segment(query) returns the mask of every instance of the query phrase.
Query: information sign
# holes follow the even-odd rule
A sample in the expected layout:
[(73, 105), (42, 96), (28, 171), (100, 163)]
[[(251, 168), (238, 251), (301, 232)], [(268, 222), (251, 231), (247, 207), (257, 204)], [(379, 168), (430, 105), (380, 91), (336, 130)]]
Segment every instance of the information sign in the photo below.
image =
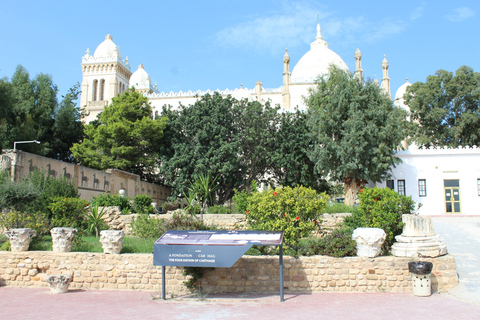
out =
[(280, 289), (281, 301), (284, 301), (283, 294), (283, 253), (282, 248), (283, 236), (283, 232), (274, 231), (200, 231), (169, 230), (154, 243), (154, 250), (153, 265), (162, 266), (162, 296), (165, 300), (165, 266), (213, 267), (231, 267), (252, 245), (265, 246), (280, 246), (279, 256), (280, 272)]

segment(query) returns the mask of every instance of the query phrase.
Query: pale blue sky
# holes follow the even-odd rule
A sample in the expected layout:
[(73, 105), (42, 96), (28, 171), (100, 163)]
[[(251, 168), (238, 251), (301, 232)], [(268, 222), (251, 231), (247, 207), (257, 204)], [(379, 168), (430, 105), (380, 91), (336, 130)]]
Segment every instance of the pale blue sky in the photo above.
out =
[(123, 57), (128, 56), (133, 73), (141, 62), (153, 81), (157, 83), (160, 91), (222, 89), (239, 87), (240, 83), (251, 89), (259, 79), (267, 89), (282, 86), (283, 58), (284, 51), (287, 47), (291, 58), (291, 69), (308, 50), (315, 37), (317, 19), (319, 15), (323, 36), (331, 49), (340, 55), (353, 72), (355, 67), (354, 54), (357, 47), (362, 51), (364, 75), (368, 77), (382, 77), (381, 63), (385, 53), (390, 65), (389, 71), (392, 94), (409, 78), (410, 82), (422, 81), (439, 69), (454, 71), (464, 64), (480, 72), (480, 2), (475, 0), (381, 1), (352, 1), (344, 0), (328, 1), (238, 0), (172, 1), (74, 0), (14, 1), (0, 0), (0, 77), (12, 77), (17, 64), (23, 64), (32, 77), (41, 72), (51, 74), (61, 93), (65, 94), (69, 87), (82, 80), (81, 58), (89, 47), (91, 55), (107, 34), (111, 34), (115, 43), (119, 46)]

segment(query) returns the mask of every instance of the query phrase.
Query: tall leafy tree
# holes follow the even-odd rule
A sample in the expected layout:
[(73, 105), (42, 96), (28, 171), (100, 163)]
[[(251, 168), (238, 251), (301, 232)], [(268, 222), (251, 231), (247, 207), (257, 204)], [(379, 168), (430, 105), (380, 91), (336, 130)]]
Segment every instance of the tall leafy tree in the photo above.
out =
[(271, 155), (274, 171), (274, 176), (280, 185), (293, 187), (300, 185), (312, 188), (320, 192), (328, 191), (329, 185), (324, 179), (315, 172), (315, 163), (311, 161), (309, 156), (313, 143), (312, 138), (309, 134), (307, 123), (308, 115), (304, 112), (297, 111), (295, 112), (278, 114), (279, 124), (277, 128), (275, 146), (271, 151)]
[(80, 92), (80, 87), (79, 83), (73, 86), (63, 98), (55, 115), (55, 121), (53, 129), (52, 151), (47, 155), (58, 160), (69, 162), (74, 162), (75, 160), (70, 149), (74, 143), (78, 143), (83, 140), (84, 132), (84, 126), (82, 120), (82, 113), (76, 102), (78, 99)]
[(156, 178), (154, 173), (160, 147), (162, 142), (167, 119), (163, 117), (159, 119), (152, 119), (152, 108), (146, 97), (133, 90), (129, 90), (112, 99), (112, 103), (99, 115), (98, 121), (85, 126), (85, 139), (80, 143), (74, 144), (71, 150), (75, 159), (83, 165), (101, 170), (109, 168), (115, 168), (138, 174), (143, 178), (151, 182)]
[(410, 107), (412, 128), (411, 136), (418, 146), (446, 146), (450, 147), (467, 146), (480, 146), (480, 73), (474, 72), (472, 68), (463, 65), (454, 73), (439, 69), (433, 76), (428, 76), (425, 83), (419, 82), (415, 83), (409, 87), (405, 96), (405, 102)]
[(172, 186), (174, 195), (187, 194), (189, 185), (196, 177), (209, 172), (211, 179), (215, 178), (218, 185), (216, 196), (220, 202), (224, 202), (233, 196), (234, 189), (241, 190), (251, 185), (251, 181), (262, 179), (267, 172), (271, 172), (272, 164), (270, 153), (274, 147), (277, 121), (277, 108), (272, 108), (268, 103), (264, 106), (257, 102), (238, 101), (230, 96), (224, 98), (218, 93), (204, 95), (194, 104), (188, 107), (182, 106), (175, 111), (165, 108), (162, 114), (168, 117), (169, 121), (166, 131), (166, 143), (162, 150), (162, 155), (159, 168), (164, 183)]
[(350, 73), (333, 67), (327, 77), (318, 79), (317, 87), (311, 93), (307, 100), (308, 111), (310, 118), (308, 122), (313, 141), (313, 149), (310, 156), (318, 173), (328, 175), (331, 179), (343, 182), (345, 186), (346, 204), (353, 204), (358, 191), (368, 180), (379, 181), (387, 178), (389, 168), (399, 162), (395, 152), (405, 135), (404, 123), (405, 113), (399, 108), (395, 107), (390, 99), (381, 90), (373, 81), (361, 82)]
[(3, 148), (11, 148), (11, 145), (8, 145), (11, 139), (10, 135), (12, 128), (14, 115), (13, 114), (13, 95), (12, 93), (13, 89), (11, 83), (6, 78), (0, 79), (0, 153)]

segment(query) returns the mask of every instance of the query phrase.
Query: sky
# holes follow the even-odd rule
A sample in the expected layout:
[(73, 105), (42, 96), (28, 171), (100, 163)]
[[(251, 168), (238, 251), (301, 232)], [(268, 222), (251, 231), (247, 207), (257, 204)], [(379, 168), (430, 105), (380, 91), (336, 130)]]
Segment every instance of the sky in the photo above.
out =
[(0, 0), (0, 78), (11, 78), (19, 64), (25, 67), (32, 78), (41, 73), (50, 74), (59, 89), (59, 99), (75, 84), (82, 81), (81, 58), (89, 47), (91, 55), (107, 34), (111, 34), (115, 43), (120, 49), (123, 59), (128, 56), (133, 73), (141, 63), (161, 92), (237, 88), (241, 85), (251, 89), (259, 79), (267, 89), (282, 87), (283, 57), (286, 47), (291, 58), (290, 71), (310, 48), (310, 43), (315, 39), (317, 21), (321, 26), (323, 39), (329, 43), (329, 48), (339, 54), (353, 72), (355, 68), (354, 52), (358, 47), (363, 54), (362, 65), (365, 77), (382, 79), (381, 64), (385, 54), (388, 61), (392, 95), (409, 78), (410, 82), (424, 81), (440, 69), (454, 72), (464, 64), (480, 72), (480, 0), (381, 1), (355, 1), (347, 0), (325, 1), (249, 0), (167, 0), (148, 1), (72, 0), (14, 1)]

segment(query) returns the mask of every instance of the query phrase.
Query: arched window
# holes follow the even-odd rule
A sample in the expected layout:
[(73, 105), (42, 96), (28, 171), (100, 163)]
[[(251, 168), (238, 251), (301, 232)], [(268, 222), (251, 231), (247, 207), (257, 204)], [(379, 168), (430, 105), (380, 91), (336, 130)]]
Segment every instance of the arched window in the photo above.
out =
[(92, 100), (93, 101), (97, 101), (97, 94), (98, 84), (98, 80), (94, 80), (93, 83)]
[(122, 94), (125, 90), (125, 84), (122, 84)]
[(120, 81), (118, 88), (118, 94), (121, 94), (122, 85)]
[(104, 100), (104, 93), (105, 81), (106, 80), (102, 79), (100, 81), (100, 89), (99, 100), (102, 101)]

